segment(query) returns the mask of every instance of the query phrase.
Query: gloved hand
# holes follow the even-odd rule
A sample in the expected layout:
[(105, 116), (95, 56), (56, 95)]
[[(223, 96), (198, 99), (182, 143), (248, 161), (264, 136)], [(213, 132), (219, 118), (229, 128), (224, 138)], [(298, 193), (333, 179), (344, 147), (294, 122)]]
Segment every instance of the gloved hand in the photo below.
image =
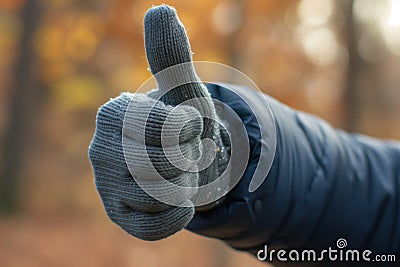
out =
[[(89, 149), (89, 154), (95, 178), (95, 182), (109, 218), (130, 234), (145, 240), (158, 240), (169, 236), (184, 228), (194, 216), (194, 207), (189, 205), (181, 206), (172, 206), (155, 199), (147, 194), (138, 184), (131, 174), (167, 197), (176, 193), (162, 187), (157, 179), (147, 179), (156, 172), (169, 181), (180, 186), (193, 187), (206, 184), (216, 179), (226, 166), (228, 158), (225, 146), (220, 137), (221, 128), (209, 93), (196, 74), (192, 62), (192, 54), (185, 30), (174, 9), (165, 5), (150, 8), (145, 17), (145, 48), (151, 71), (156, 77), (158, 84), (158, 91), (152, 91), (149, 95), (125, 93), (103, 105), (99, 110), (96, 121), (96, 131)], [(216, 156), (209, 166), (203, 170), (180, 168), (180, 164), (172, 164), (168, 159), (164, 150), (168, 150), (168, 157), (179, 158), (181, 154), (198, 165), (202, 153), (201, 140), (206, 138), (213, 140), (215, 144)], [(193, 190), (179, 192), (181, 203), (188, 203), (193, 196)], [(168, 68), (183, 63), (183, 67), (168, 72)], [(171, 81), (186, 81), (171, 89)], [(144, 154), (148, 154), (152, 167), (145, 160)], [(123, 139), (128, 141), (123, 143)]]

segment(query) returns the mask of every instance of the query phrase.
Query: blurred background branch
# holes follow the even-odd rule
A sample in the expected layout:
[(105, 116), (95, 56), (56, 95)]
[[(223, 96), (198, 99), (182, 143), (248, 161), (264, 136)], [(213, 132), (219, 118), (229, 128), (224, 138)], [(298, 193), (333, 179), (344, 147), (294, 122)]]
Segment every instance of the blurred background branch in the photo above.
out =
[(346, 113), (344, 125), (344, 129), (351, 131), (357, 131), (359, 126), (360, 118), (360, 114), (361, 110), (359, 98), (360, 90), (358, 90), (358, 71), (362, 63), (358, 51), (358, 35), (357, 22), (354, 16), (354, 0), (346, 0), (341, 3), (344, 10), (345, 18), (345, 37), (348, 53), (348, 60), (346, 77), (345, 88), (344, 100)]

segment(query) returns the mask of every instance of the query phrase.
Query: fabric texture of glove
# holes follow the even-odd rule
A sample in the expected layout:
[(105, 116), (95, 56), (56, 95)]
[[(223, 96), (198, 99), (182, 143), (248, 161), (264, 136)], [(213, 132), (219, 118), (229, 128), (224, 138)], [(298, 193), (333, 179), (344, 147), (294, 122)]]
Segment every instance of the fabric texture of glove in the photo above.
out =
[[(122, 145), (122, 136), (125, 113), (129, 105), (134, 105), (136, 112), (129, 115), (136, 117), (130, 131), (126, 131), (128, 135), (123, 138), (132, 138), (131, 146), (126, 148), (133, 157), (130, 163), (138, 168), (134, 174), (139, 174), (144, 166), (142, 153), (148, 153), (154, 167), (164, 177), (176, 184), (183, 186), (196, 186), (198, 182), (198, 173), (186, 173), (170, 166), (168, 160), (163, 156), (162, 147), (158, 146), (160, 135), (157, 130), (161, 128), (167, 115), (171, 124), (168, 128), (164, 127), (166, 136), (176, 134), (175, 129), (183, 129), (180, 133), (180, 141), (185, 144), (184, 153), (188, 158), (195, 158), (199, 153), (199, 140), (202, 127), (202, 121), (198, 113), (193, 107), (181, 106), (175, 109), (171, 120), (170, 112), (172, 108), (143, 95), (125, 93), (115, 99), (111, 100), (101, 107), (98, 113), (96, 121), (96, 131), (89, 149), (89, 154), (95, 177), (96, 187), (101, 197), (106, 211), (111, 220), (120, 226), (128, 233), (144, 240), (157, 240), (169, 236), (182, 229), (191, 219), (194, 213), (194, 207), (173, 207), (156, 200), (143, 191), (132, 177), (126, 162)], [(148, 129), (146, 136), (146, 145), (134, 141), (135, 134), (143, 125)], [(143, 110), (147, 110), (155, 104), (148, 119), (143, 118)], [(188, 124), (182, 125), (189, 117), (192, 118)], [(155, 186), (159, 186), (157, 181), (153, 181)]]
[[(175, 9), (166, 5), (162, 5), (150, 9), (146, 14), (144, 20), (145, 45), (147, 57), (151, 71), (157, 80), (158, 86), (158, 90), (152, 93), (153, 97), (159, 98), (166, 104), (174, 106), (184, 103), (195, 107), (203, 117), (204, 123), (203, 131), (201, 135), (202, 139), (209, 138), (213, 140), (218, 148), (216, 158), (209, 167), (200, 172), (200, 185), (204, 185), (209, 183), (216, 179), (228, 162), (220, 162), (224, 159), (229, 159), (226, 154), (227, 150), (220, 136), (220, 131), (224, 129), (219, 124), (212, 99), (207, 89), (195, 72), (192, 62), (192, 53), (187, 35), (184, 27), (178, 17)], [(177, 82), (179, 85), (175, 86)]]
[[(144, 240), (158, 240), (169, 236), (184, 228), (191, 220), (195, 211), (193, 206), (172, 206), (154, 199), (141, 188), (135, 179), (139, 179), (148, 187), (152, 187), (165, 197), (180, 194), (181, 203), (187, 203), (193, 196), (189, 191), (175, 192), (161, 186), (158, 179), (149, 179), (155, 172), (174, 184), (187, 187), (195, 187), (206, 184), (216, 179), (227, 165), (229, 144), (226, 138), (222, 141), (219, 133), (226, 134), (220, 125), (209, 93), (196, 74), (192, 62), (192, 54), (185, 30), (178, 18), (175, 10), (167, 5), (150, 8), (145, 17), (145, 45), (150, 68), (157, 80), (159, 88), (147, 95), (125, 93), (103, 105), (99, 110), (96, 120), (96, 131), (89, 149), (89, 155), (94, 173), (96, 186), (108, 216), (128, 233)], [(166, 154), (167, 149), (169, 157), (178, 158), (183, 155), (183, 158), (196, 162), (204, 152), (200, 141), (206, 138), (212, 139), (216, 145), (215, 158), (206, 169), (199, 171), (187, 171), (184, 160), (181, 164), (172, 164)], [(161, 76), (163, 70), (181, 63), (188, 63), (176, 72)], [(186, 82), (169, 90), (170, 79)], [(151, 161), (146, 161), (145, 153)], [(202, 114), (209, 114), (206, 119)]]

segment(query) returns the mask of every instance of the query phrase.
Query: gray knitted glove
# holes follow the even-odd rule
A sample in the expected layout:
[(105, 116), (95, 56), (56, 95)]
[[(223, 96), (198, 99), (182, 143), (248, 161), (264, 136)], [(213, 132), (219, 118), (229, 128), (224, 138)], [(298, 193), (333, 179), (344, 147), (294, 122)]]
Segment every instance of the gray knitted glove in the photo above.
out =
[[(184, 228), (192, 218), (195, 210), (193, 206), (170, 206), (151, 197), (139, 186), (135, 179), (143, 180), (148, 187), (153, 187), (165, 197), (177, 194), (161, 186), (157, 179), (150, 179), (152, 170), (174, 184), (187, 187), (193, 187), (206, 184), (216, 179), (225, 168), (228, 160), (228, 150), (221, 140), (220, 134), (223, 130), (218, 123), (213, 103), (207, 90), (195, 73), (192, 63), (191, 50), (185, 30), (178, 18), (174, 9), (165, 5), (150, 8), (145, 17), (145, 46), (150, 68), (157, 80), (159, 89), (151, 92), (149, 96), (125, 93), (103, 105), (99, 110), (96, 121), (96, 131), (89, 149), (89, 155), (95, 177), (95, 182), (109, 218), (130, 234), (145, 240), (158, 240), (169, 236)], [(196, 163), (204, 152), (201, 147), (201, 139), (210, 138), (216, 143), (216, 157), (206, 169), (199, 171), (188, 171), (186, 166), (170, 162), (171, 157), (179, 159), (180, 155)], [(162, 74), (162, 70), (181, 63), (190, 63), (180, 70), (173, 73)], [(184, 204), (193, 199), (193, 191), (182, 190), (179, 200)], [(172, 80), (189, 80), (190, 82), (168, 90)], [(147, 153), (151, 166), (145, 159)], [(196, 100), (179, 105), (185, 101)], [(168, 159), (165, 153), (168, 149)], [(202, 114), (207, 114), (207, 118)]]
[[(201, 136), (202, 139), (209, 138), (216, 144), (217, 149), (216, 160), (211, 163), (209, 167), (200, 172), (200, 185), (205, 185), (215, 180), (218, 176), (226, 167), (228, 156), (225, 148), (228, 144), (222, 142), (220, 135), (226, 136), (224, 128), (220, 126), (210, 94), (195, 72), (192, 62), (192, 53), (187, 35), (184, 26), (180, 21), (175, 10), (171, 7), (166, 5), (162, 5), (149, 9), (145, 16), (144, 23), (145, 45), (147, 58), (150, 66), (151, 71), (157, 80), (158, 86), (158, 91), (153, 92), (149, 95), (159, 99), (166, 104), (175, 106), (185, 102), (194, 107), (200, 112), (203, 118), (204, 124), (203, 130)], [(173, 86), (178, 81), (184, 81), (185, 83), (179, 86)], [(214, 151), (201, 151), (204, 153), (216, 152)]]

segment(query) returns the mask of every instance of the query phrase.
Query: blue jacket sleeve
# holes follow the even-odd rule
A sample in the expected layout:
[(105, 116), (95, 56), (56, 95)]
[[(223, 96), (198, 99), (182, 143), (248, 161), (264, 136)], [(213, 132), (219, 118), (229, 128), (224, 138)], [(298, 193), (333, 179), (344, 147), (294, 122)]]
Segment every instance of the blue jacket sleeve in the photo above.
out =
[(265, 97), (272, 113), (276, 129), (276, 151), (267, 177), (256, 191), (249, 192), (248, 187), (259, 159), (261, 144), (259, 125), (250, 107), (241, 97), (219, 85), (209, 85), (209, 90), (213, 97), (229, 105), (241, 118), (249, 135), (250, 157), (246, 171), (240, 181), (227, 196), (223, 204), (209, 211), (197, 212), (187, 228), (200, 234), (221, 239), (236, 249), (243, 250), (255, 253), (266, 244), (270, 247), (323, 249), (334, 246), (337, 239), (345, 237), (350, 247), (361, 249), (367, 248), (377, 252), (398, 252), (400, 248), (400, 143), (379, 140), (334, 129), (321, 119), (292, 109), (273, 99), (260, 93), (258, 97)]

